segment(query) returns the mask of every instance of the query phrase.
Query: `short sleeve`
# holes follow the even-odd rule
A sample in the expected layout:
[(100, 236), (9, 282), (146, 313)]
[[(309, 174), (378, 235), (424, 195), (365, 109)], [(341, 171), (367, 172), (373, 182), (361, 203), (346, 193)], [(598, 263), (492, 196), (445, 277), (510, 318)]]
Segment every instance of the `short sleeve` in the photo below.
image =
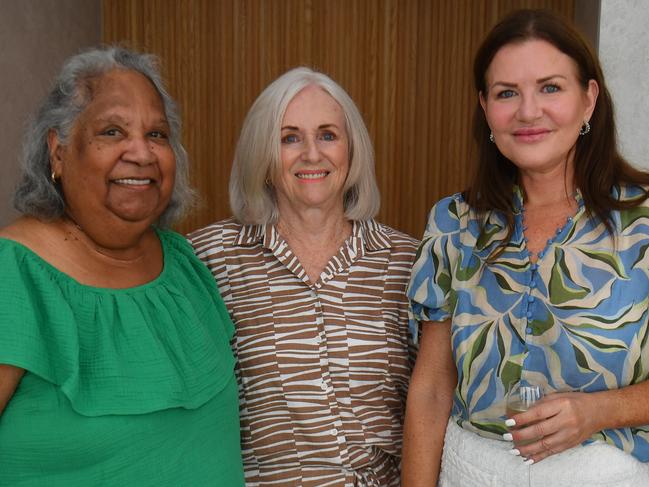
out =
[(444, 321), (452, 315), (452, 274), (453, 264), (458, 254), (461, 226), (461, 218), (464, 213), (464, 205), (461, 195), (457, 194), (443, 199), (433, 206), (430, 212), (425, 232), (417, 253), (407, 291), (407, 295), (410, 301), (410, 324), (411, 332), (416, 342), (417, 336), (417, 323), (423, 321)]

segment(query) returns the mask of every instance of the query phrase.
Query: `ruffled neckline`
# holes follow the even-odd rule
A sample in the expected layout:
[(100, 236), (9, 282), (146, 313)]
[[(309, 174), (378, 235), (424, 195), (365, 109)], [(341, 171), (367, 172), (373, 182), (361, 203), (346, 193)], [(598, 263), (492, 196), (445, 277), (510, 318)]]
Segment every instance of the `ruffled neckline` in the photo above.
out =
[(5, 239), (0, 240), (0, 262), (4, 275), (0, 287), (0, 334), (3, 338), (0, 362), (21, 367), (60, 387), (76, 412), (88, 416), (111, 414), (140, 414), (176, 407), (193, 409), (201, 406), (222, 390), (233, 376), (234, 358), (229, 344), (234, 329), (211, 274), (198, 259), (185, 239), (172, 231), (157, 230), (163, 248), (164, 266), (159, 276), (147, 283), (127, 289), (96, 288), (82, 284), (63, 273), (21, 244)]

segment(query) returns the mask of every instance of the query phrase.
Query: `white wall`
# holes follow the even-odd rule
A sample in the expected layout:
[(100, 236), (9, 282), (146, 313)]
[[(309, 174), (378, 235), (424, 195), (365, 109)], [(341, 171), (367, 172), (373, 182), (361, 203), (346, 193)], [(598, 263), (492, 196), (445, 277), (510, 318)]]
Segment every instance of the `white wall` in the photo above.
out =
[(615, 104), (617, 129), (622, 153), (631, 163), (649, 170), (649, 0), (601, 0), (599, 52), (607, 83)]
[(12, 208), (11, 201), (18, 174), (23, 132), (28, 119), (46, 92), (64, 60), (84, 47), (95, 45), (100, 42), (100, 0), (0, 0), (0, 226), (4, 226), (17, 215)]

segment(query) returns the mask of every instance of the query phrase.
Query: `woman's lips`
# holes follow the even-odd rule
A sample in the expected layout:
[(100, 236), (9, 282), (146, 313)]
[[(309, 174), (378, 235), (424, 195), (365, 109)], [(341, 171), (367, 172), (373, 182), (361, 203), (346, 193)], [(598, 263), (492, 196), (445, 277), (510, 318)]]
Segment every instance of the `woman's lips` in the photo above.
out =
[(301, 171), (296, 173), (296, 177), (301, 180), (306, 181), (311, 181), (323, 179), (327, 176), (329, 172), (325, 170), (313, 170), (311, 171)]
[(518, 140), (522, 142), (536, 142), (544, 139), (547, 135), (551, 133), (549, 129), (535, 128), (528, 129), (521, 129), (513, 131), (513, 136)]

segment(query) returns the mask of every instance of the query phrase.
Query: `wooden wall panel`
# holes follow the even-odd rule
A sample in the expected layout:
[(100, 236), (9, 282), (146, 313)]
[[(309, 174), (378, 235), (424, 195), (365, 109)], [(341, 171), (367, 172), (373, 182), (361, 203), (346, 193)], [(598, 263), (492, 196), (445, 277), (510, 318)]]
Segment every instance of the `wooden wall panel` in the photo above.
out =
[(192, 181), (201, 193), (203, 204), (178, 227), (183, 232), (229, 216), (227, 185), (234, 148), (243, 119), (253, 100), (268, 83), (292, 66), (307, 65), (327, 73), (349, 92), (364, 116), (375, 146), (377, 176), (383, 199), (379, 220), (416, 236), (421, 236), (428, 208), (440, 197), (464, 188), (471, 170), (472, 147), (470, 122), (476, 98), (472, 90), (471, 75), (472, 56), (484, 34), (505, 12), (522, 7), (547, 7), (573, 19), (574, 0), (103, 0), (103, 40), (107, 43), (119, 43), (159, 55), (170, 91), (181, 106), (185, 126), (183, 140), (192, 160)]

